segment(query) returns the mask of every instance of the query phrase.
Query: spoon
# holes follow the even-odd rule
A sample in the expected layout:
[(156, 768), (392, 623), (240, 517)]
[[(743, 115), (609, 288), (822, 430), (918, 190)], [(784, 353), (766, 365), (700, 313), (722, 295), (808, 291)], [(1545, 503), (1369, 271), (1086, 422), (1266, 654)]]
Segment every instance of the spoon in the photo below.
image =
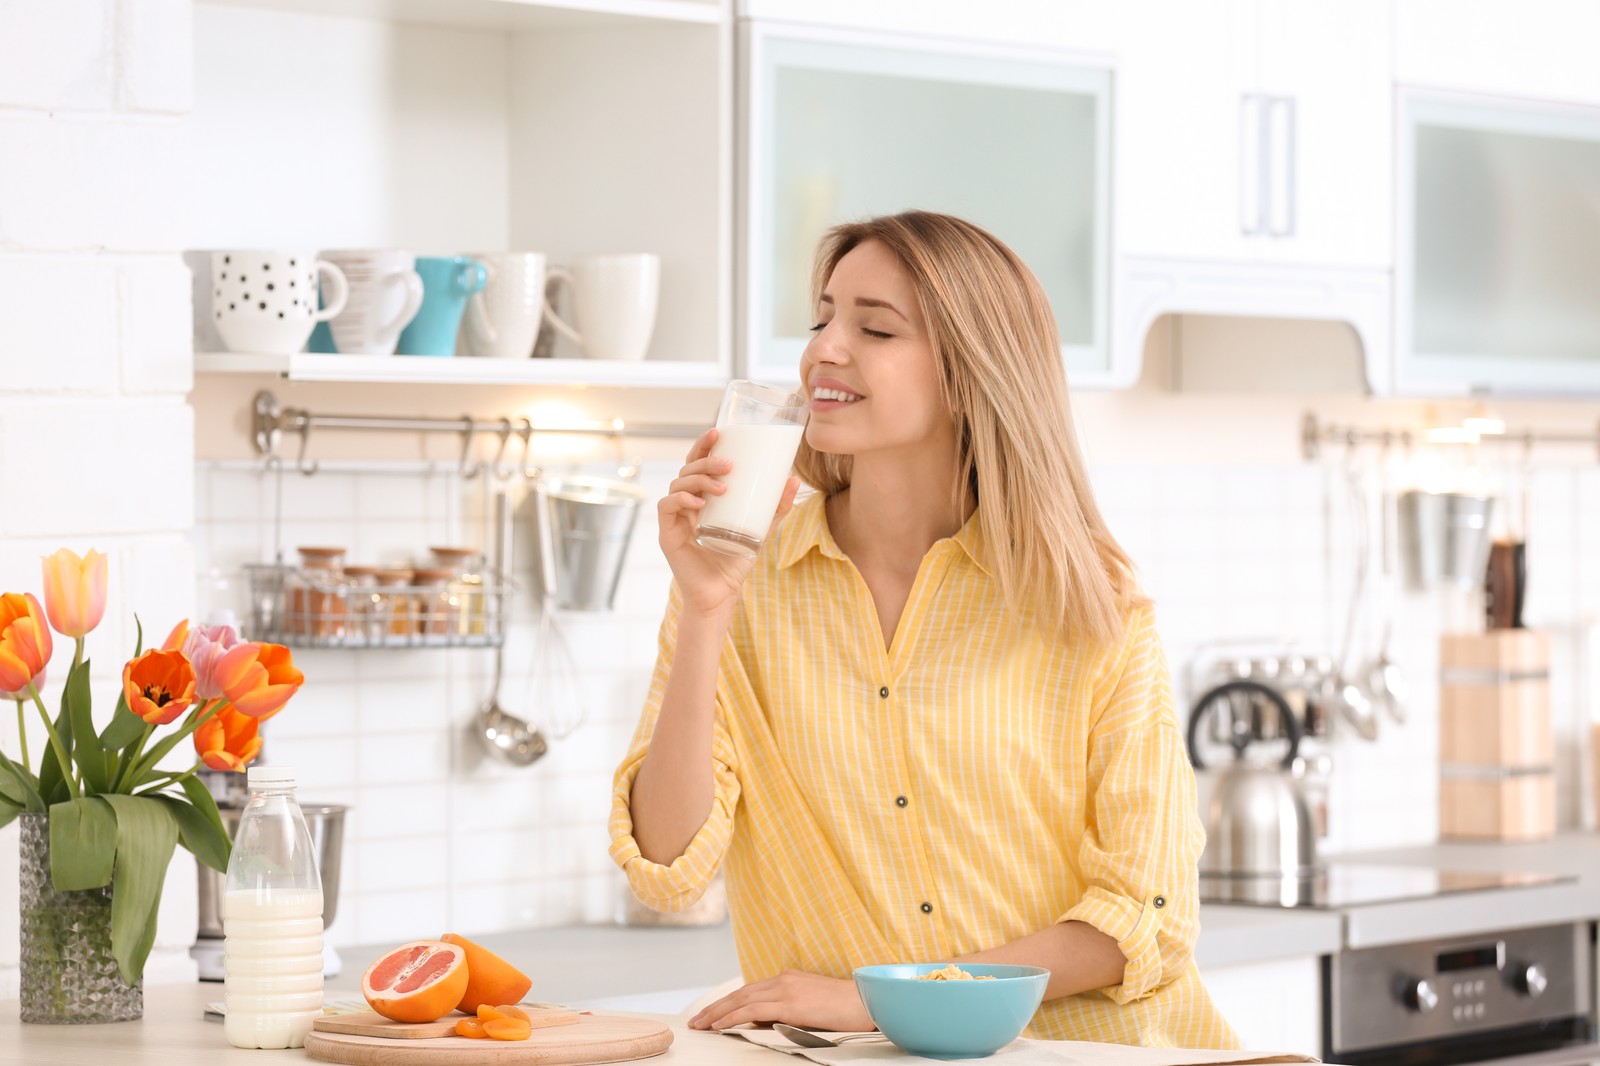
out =
[(1410, 689), (1403, 671), (1388, 655), (1392, 637), (1394, 616), (1398, 608), (1397, 597), (1391, 564), (1390, 519), (1390, 495), (1385, 491), (1381, 495), (1382, 506), (1380, 524), (1382, 534), (1380, 544), (1381, 570), (1385, 593), (1384, 620), (1376, 657), (1369, 666), (1365, 685), (1374, 703), (1384, 708), (1395, 723), (1404, 725), (1406, 718), (1405, 705), (1410, 695)]
[(797, 1045), (809, 1048), (826, 1048), (837, 1047), (849, 1041), (860, 1040), (886, 1040), (881, 1032), (848, 1034), (835, 1039), (779, 1022), (774, 1022), (773, 1029)]

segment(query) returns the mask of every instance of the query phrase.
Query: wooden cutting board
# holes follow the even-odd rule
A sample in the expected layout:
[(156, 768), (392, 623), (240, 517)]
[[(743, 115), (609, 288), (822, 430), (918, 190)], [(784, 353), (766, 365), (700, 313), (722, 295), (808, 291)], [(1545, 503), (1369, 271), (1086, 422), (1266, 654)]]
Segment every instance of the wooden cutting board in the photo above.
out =
[(306, 1036), (305, 1049), (311, 1059), (357, 1066), (524, 1066), (568, 1066), (636, 1060), (664, 1053), (674, 1040), (671, 1028), (659, 1022), (637, 1017), (585, 1014), (574, 1024), (535, 1029), (526, 1041), (500, 1041), (453, 1036), (403, 1039), (314, 1031)]
[[(434, 1022), (418, 1023), (404, 1023), (391, 1020), (370, 1012), (319, 1017), (313, 1023), (313, 1030), (317, 1032), (395, 1039), (416, 1039), (439, 1038), (455, 1035), (455, 1024), (469, 1016), (455, 1012)], [(576, 1012), (563, 1010), (527, 1009), (530, 1025), (534, 1029), (576, 1024), (581, 1016)]]

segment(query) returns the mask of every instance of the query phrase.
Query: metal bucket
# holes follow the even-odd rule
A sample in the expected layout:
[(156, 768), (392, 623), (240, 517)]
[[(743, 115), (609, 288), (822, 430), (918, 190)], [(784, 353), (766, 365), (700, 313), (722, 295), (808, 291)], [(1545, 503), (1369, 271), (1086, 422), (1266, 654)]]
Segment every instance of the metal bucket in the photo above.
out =
[(1484, 581), (1490, 543), (1490, 521), (1494, 502), (1492, 498), (1459, 494), (1410, 491), (1399, 496), (1398, 515), (1401, 545), (1401, 559), (1406, 581), (1411, 588), (1422, 589), (1452, 584), (1467, 591), (1479, 587)]
[(633, 527), (646, 494), (632, 484), (603, 478), (571, 476), (546, 478), (536, 485), (536, 514), (546, 594), (553, 594), (555, 605), (563, 610), (600, 611), (612, 608)]
[[(337, 912), (345, 814), (348, 808), (344, 805), (311, 803), (300, 805), (317, 855), (323, 898), (323, 923), (325, 931), (332, 924)], [(223, 935), (221, 908), (225, 875), (197, 862), (199, 879), (198, 892), (198, 935), (202, 938), (222, 939)], [(235, 835), (243, 808), (223, 806), (218, 813), (231, 840)]]

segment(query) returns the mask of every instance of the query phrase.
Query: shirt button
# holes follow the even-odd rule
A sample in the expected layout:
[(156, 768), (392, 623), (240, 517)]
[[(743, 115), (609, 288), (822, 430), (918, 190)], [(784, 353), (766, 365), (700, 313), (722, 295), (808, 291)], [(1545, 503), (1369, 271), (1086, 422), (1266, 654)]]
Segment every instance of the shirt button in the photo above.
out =
[(1164, 896), (1157, 895), (1152, 901), (1154, 906), (1159, 909), (1164, 907), (1166, 903)]
[(907, 806), (909, 801), (907, 797), (903, 795), (896, 797), (895, 802), (898, 807), (903, 808)]
[(882, 686), (878, 691), (880, 698), (887, 699), (889, 696), (889, 690), (887, 686)]
[(932, 904), (928, 902), (923, 902), (920, 906), (921, 912), (925, 914), (931, 914), (933, 910)]

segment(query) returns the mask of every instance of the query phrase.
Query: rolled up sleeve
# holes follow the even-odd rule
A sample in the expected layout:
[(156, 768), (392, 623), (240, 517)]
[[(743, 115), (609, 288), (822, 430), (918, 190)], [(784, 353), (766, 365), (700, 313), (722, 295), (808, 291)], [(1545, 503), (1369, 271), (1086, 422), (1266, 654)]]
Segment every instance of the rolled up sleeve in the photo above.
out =
[(1086, 829), (1077, 858), (1087, 886), (1080, 900), (1059, 919), (1083, 921), (1115, 939), (1126, 960), (1122, 983), (1102, 991), (1118, 1004), (1141, 999), (1180, 977), (1190, 964), (1198, 931), (1197, 864), (1205, 840), (1196, 809), (1194, 779), (1174, 710), (1167, 666), (1150, 610), (1144, 609), (1133, 615), (1121, 654), (1100, 690), (1088, 748)]
[(730, 841), (740, 794), (736, 754), (726, 717), (727, 693), (719, 680), (713, 737), (714, 793), (710, 813), (683, 853), (667, 866), (653, 862), (642, 856), (634, 834), (631, 798), (633, 786), (650, 746), (673, 660), (681, 595), (675, 582), (659, 635), (659, 650), (646, 703), (630, 749), (614, 775), (613, 801), (609, 825), (611, 857), (625, 873), (633, 893), (644, 904), (659, 911), (679, 911), (698, 901), (717, 871)]

